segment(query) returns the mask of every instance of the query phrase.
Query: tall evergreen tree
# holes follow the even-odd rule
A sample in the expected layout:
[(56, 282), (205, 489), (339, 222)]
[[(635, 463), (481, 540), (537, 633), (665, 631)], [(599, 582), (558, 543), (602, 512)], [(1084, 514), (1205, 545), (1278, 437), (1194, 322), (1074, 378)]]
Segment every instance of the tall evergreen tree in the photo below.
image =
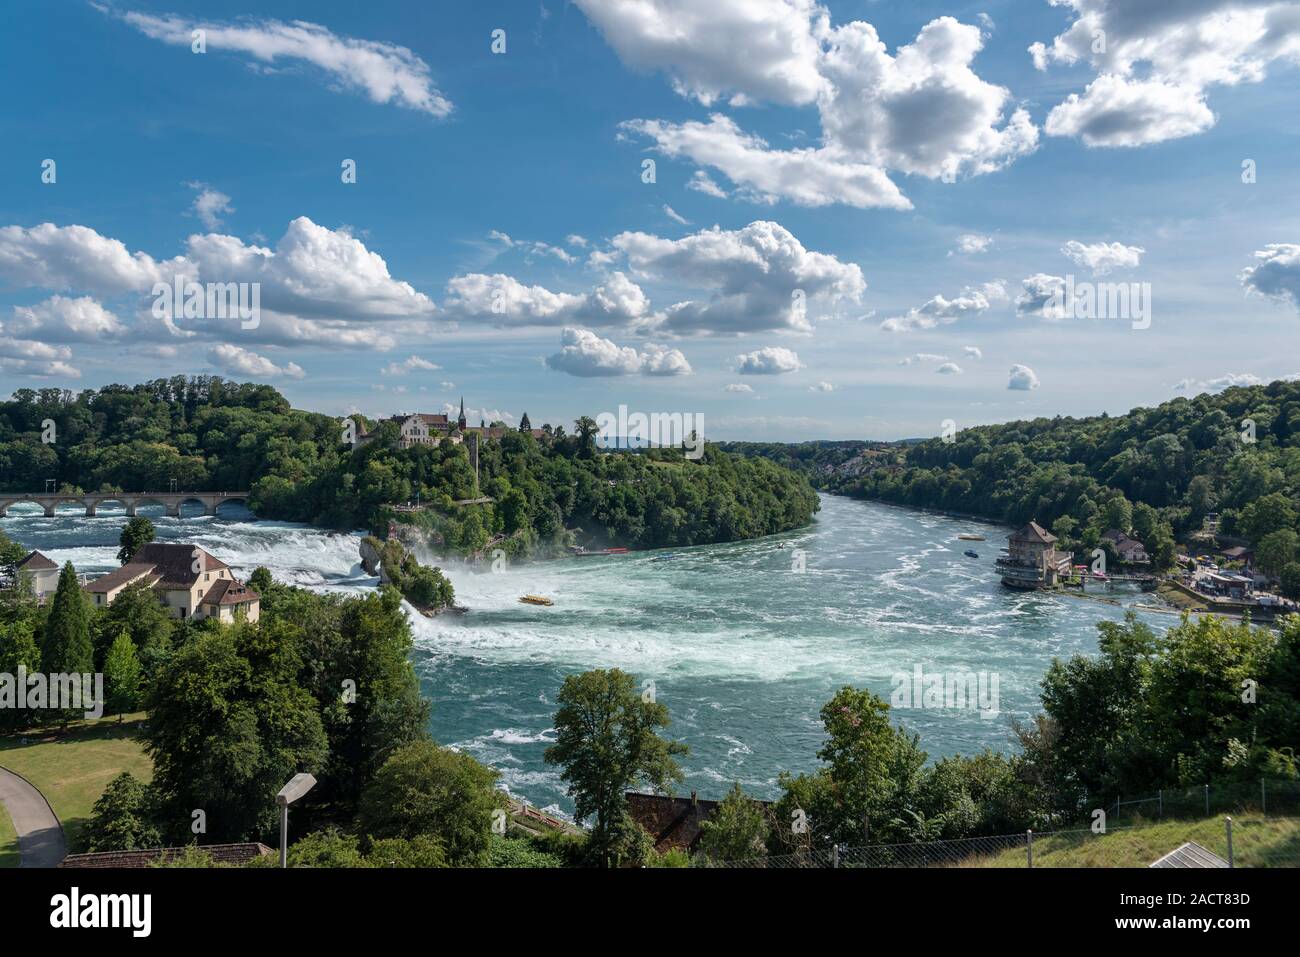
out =
[[(93, 648), (90, 633), (90, 609), (77, 578), (75, 567), (68, 561), (63, 568), (43, 631), (41, 647), (41, 668), (48, 674), (81, 674), (94, 672)], [(78, 711), (65, 709), (61, 714), (63, 724), (77, 715)]]
[(67, 562), (61, 572), (57, 587), (43, 631), (41, 647), (41, 663), (44, 671), (52, 673), (88, 672), (93, 670), (93, 650), (90, 635), (90, 610), (71, 562)]

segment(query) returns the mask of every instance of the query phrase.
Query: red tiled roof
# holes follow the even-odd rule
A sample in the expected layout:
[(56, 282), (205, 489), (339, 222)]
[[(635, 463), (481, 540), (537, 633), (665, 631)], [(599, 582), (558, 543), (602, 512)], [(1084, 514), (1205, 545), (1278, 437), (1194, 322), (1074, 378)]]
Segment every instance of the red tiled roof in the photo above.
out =
[[(196, 582), (200, 574), (225, 569), (230, 567), (202, 549), (190, 543), (162, 543), (152, 542), (145, 545), (133, 556), (134, 562), (153, 564), (163, 587), (175, 587), (188, 588)], [(200, 564), (199, 571), (194, 571), (195, 551)]]
[[(190, 848), (173, 847), (138, 850), (98, 852), (68, 855), (58, 866), (62, 868), (147, 868), (160, 861), (167, 861), (184, 855)], [(193, 848), (209, 855), (215, 863), (241, 865), (256, 858), (276, 853), (264, 844), (250, 843), (197, 846)]]
[(53, 561), (38, 551), (33, 551), (17, 564), (17, 568), (33, 572), (40, 571), (55, 570), (60, 567)]
[(261, 599), (259, 593), (250, 586), (236, 580), (226, 579), (218, 579), (201, 599), (199, 604), (234, 605), (247, 603)]
[(1031, 522), (1009, 537), (1011, 541), (1023, 540), (1028, 541), (1033, 541), (1045, 544), (1050, 544), (1057, 541), (1056, 537), (1032, 520)]
[[(674, 797), (626, 791), (625, 797), (629, 814), (652, 838), (657, 852), (662, 853), (675, 848), (690, 852), (696, 850), (702, 831), (702, 825), (720, 805), (719, 801), (698, 799), (693, 791), (690, 797)], [(771, 802), (755, 801), (765, 808)]]

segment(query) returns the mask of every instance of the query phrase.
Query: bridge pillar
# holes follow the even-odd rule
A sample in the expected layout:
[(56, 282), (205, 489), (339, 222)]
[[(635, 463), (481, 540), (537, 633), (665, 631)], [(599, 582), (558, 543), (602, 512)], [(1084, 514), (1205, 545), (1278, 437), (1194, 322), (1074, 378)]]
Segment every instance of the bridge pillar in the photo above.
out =
[(44, 513), (45, 517), (54, 517), (56, 508), (55, 504), (48, 504), (44, 506)]
[(136, 503), (133, 499), (125, 503), (126, 507), (126, 517), (136, 517)]
[(203, 500), (204, 510), (205, 516), (216, 516), (218, 503), (216, 499), (209, 498)]
[(180, 517), (180, 505), (179, 501), (166, 502), (165, 509), (165, 514), (169, 517)]
[(92, 500), (87, 500), (85, 507), (85, 517), (95, 517), (97, 513), (97, 503)]

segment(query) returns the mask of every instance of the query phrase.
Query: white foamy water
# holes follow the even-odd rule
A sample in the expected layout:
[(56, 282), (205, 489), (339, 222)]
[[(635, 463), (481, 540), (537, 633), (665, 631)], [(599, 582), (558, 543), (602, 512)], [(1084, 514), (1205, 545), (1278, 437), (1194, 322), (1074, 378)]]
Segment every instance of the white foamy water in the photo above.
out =
[[(1121, 617), (1120, 607), (1062, 597), (1014, 592), (999, 586), (992, 566), (1007, 530), (979, 525), (989, 541), (974, 544), (980, 558), (967, 558), (956, 533), (973, 530), (972, 523), (868, 503), (823, 496), (823, 510), (810, 528), (778, 538), (677, 550), (517, 565), (496, 574), (451, 562), (442, 565), (468, 615), (426, 619), (412, 612), (416, 670), (433, 705), (433, 736), (499, 768), (506, 788), (545, 808), (572, 809), (557, 773), (541, 756), (553, 739), (554, 700), (565, 675), (593, 667), (619, 667), (648, 682), (675, 719), (669, 731), (690, 745), (686, 784), (708, 797), (720, 796), (734, 779), (761, 795), (773, 795), (778, 772), (811, 770), (822, 739), (817, 711), (841, 685), (866, 686), (889, 699), (892, 675), (920, 665), (927, 671), (989, 671), (1000, 675), (1001, 714), (989, 721), (970, 711), (903, 711), (895, 716), (920, 736), (931, 756), (1010, 746), (1009, 722), (1037, 711), (1038, 682), (1052, 657), (1096, 650), (1095, 621)], [(369, 591), (376, 583), (358, 567), (359, 534), (333, 534), (300, 525), (200, 517), (172, 519), (152, 514), (161, 541), (193, 541), (246, 575), (262, 564), (279, 580), (320, 590)], [(92, 520), (67, 512), (53, 519), (15, 509), (0, 527), (21, 542), (92, 573), (112, 569), (124, 515), (104, 513)], [(524, 606), (516, 599), (531, 592), (551, 597), (553, 607)], [(806, 572), (791, 569), (796, 548), (806, 554)], [(1171, 619), (1151, 614), (1151, 623), (1164, 628)]]

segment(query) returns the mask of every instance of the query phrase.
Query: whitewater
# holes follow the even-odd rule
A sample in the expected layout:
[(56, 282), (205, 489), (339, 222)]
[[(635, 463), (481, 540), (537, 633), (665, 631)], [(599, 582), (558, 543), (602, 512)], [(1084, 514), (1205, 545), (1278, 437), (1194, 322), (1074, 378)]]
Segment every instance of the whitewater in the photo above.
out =
[[(556, 770), (541, 757), (555, 736), (551, 721), (563, 676), (593, 667), (622, 667), (672, 713), (668, 733), (689, 745), (682, 788), (716, 799), (736, 780), (757, 796), (775, 797), (779, 772), (812, 771), (822, 738), (818, 711), (840, 686), (868, 687), (889, 701), (894, 674), (988, 672), (999, 677), (1000, 706), (994, 718), (961, 708), (896, 711), (895, 718), (917, 734), (931, 757), (1015, 748), (1011, 725), (1037, 712), (1039, 682), (1053, 657), (1096, 652), (1096, 621), (1120, 619), (1139, 593), (1109, 593), (1119, 604), (1004, 589), (992, 565), (1010, 529), (824, 495), (821, 512), (808, 528), (756, 541), (505, 566), (498, 572), (448, 561), (441, 564), (468, 613), (427, 619), (409, 609), (415, 640), (412, 662), (433, 707), (430, 730), (438, 741), (462, 749), (500, 770), (505, 788), (537, 806), (567, 813), (573, 807)], [(219, 517), (150, 515), (160, 541), (192, 541), (232, 566), (242, 578), (264, 564), (278, 581), (323, 591), (365, 593), (377, 585), (358, 565), (359, 533), (338, 533), (296, 524), (255, 520), (236, 506), (224, 506)], [(91, 519), (69, 509), (47, 519), (37, 509), (14, 506), (0, 528), (13, 538), (87, 574), (113, 570), (124, 513), (105, 510)], [(971, 559), (956, 534), (975, 531), (988, 536)], [(526, 592), (552, 597), (552, 608), (519, 604)], [(1137, 614), (1162, 629), (1174, 619), (1140, 610)]]

